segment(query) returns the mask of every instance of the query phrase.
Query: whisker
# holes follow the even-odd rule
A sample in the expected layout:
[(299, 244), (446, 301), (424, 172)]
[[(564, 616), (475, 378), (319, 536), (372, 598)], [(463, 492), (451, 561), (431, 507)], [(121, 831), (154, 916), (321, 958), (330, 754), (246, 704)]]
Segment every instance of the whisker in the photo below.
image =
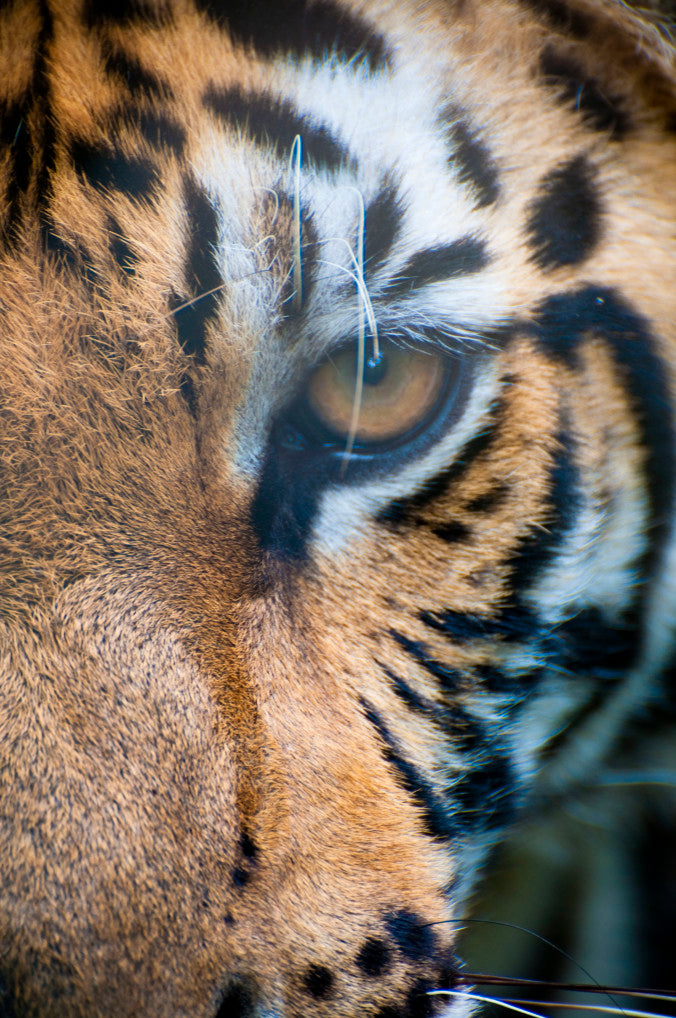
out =
[(609, 994), (614, 993), (632, 997), (660, 1000), (667, 1002), (676, 1000), (676, 990), (672, 993), (653, 989), (620, 986), (616, 985), (561, 982), (496, 975), (481, 973), (473, 973), (462, 971), (460, 975), (461, 982), (473, 985), (477, 984), (518, 987), (531, 987), (541, 989), (598, 994), (604, 993)]
[[(355, 440), (358, 424), (363, 392), (363, 381), (365, 350), (365, 335), (364, 304), (360, 298), (359, 305), (357, 348), (357, 363), (355, 377), (355, 388), (350, 423), (345, 448), (342, 455), (341, 476), (344, 476)], [(319, 258), (318, 262), (328, 265), (345, 272), (355, 283), (359, 292), (360, 277), (349, 269), (336, 263), (332, 263)]]
[(496, 926), (520, 932), (535, 939), (549, 947), (576, 967), (595, 986), (602, 986), (599, 982), (577, 959), (555, 943), (543, 935), (527, 927), (501, 920), (481, 918), (462, 917), (436, 923), (429, 925), (439, 925), (444, 922), (458, 924), (467, 924), (471, 923)]
[[(363, 381), (365, 354), (365, 317), (368, 321), (373, 345), (372, 361), (375, 365), (381, 358), (377, 324), (373, 307), (364, 278), (364, 252), (365, 208), (362, 194), (355, 188), (350, 188), (358, 197), (360, 213), (358, 219), (356, 254), (344, 238), (337, 237), (328, 239), (344, 244), (347, 250), (355, 271), (346, 270), (355, 283), (358, 294), (359, 311), (358, 316), (357, 361), (354, 396), (350, 423), (342, 459), (341, 476), (345, 474), (356, 437), (363, 396)], [(331, 263), (321, 260), (325, 265)], [(336, 264), (336, 268), (345, 268)]]
[(341, 243), (346, 247), (355, 270), (354, 272), (337, 263), (322, 259), (317, 259), (317, 263), (326, 265), (345, 272), (354, 281), (364, 305), (364, 310), (374, 342), (374, 350), (379, 349), (377, 345), (378, 327), (370, 298), (360, 270), (358, 260), (348, 242), (345, 238), (337, 237), (327, 238), (326, 243), (332, 242)]
[[(189, 299), (171, 309), (167, 317), (171, 317), (186, 308), (194, 305), (200, 301), (224, 289), (228, 283), (224, 282)], [(277, 259), (275, 254), (264, 268), (258, 268), (234, 278), (228, 282), (231, 284), (241, 282), (254, 276), (269, 272)], [(274, 239), (274, 234), (264, 238), (255, 245), (249, 250), (253, 251), (257, 246), (270, 239)]]
[[(370, 300), (364, 281), (363, 261), (364, 257), (364, 237), (365, 209), (361, 193), (356, 191), (360, 206), (360, 214), (358, 218), (357, 235), (357, 250), (355, 259), (354, 253), (350, 251), (351, 256), (355, 265), (357, 277), (362, 285), (358, 287), (358, 331), (357, 360), (354, 395), (350, 423), (341, 465), (341, 477), (345, 473), (354, 444), (357, 432), (363, 397), (363, 382), (365, 351), (365, 321), (367, 301), (370, 307)], [(377, 330), (373, 332), (374, 340), (374, 359), (377, 343)], [(375, 325), (375, 315), (373, 321)]]
[(575, 1003), (575, 1002), (531, 1000), (522, 1000), (518, 998), (505, 998), (505, 1002), (516, 1004), (526, 1004), (538, 1007), (565, 1009), (616, 1015), (620, 1014), (628, 1018), (665, 1018), (664, 1013), (654, 1012), (601, 1005)]
[(168, 318), (174, 315), (188, 307), (193, 306), (202, 300), (224, 289), (226, 284), (223, 282), (215, 287), (187, 300), (181, 304), (171, 309)]
[(347, 246), (359, 277), (363, 285), (360, 290), (365, 307), (369, 309), (369, 323), (373, 345), (372, 358), (376, 364), (380, 359), (380, 352), (378, 330), (371, 300), (365, 283), (364, 266), (364, 253), (366, 212), (362, 193), (356, 187), (350, 187), (346, 189), (355, 193), (359, 204), (359, 214), (357, 228), (357, 235), (356, 258), (351, 249)]
[(300, 181), (302, 154), (302, 140), (300, 135), (296, 135), (293, 141), (290, 156), (289, 169), (294, 171), (293, 190), (293, 255), (294, 291), (294, 308), (298, 313), (302, 307), (303, 295), (301, 246), (301, 215), (300, 192)]
[(362, 279), (358, 273), (358, 264), (352, 251), (346, 241), (341, 238), (332, 239), (345, 243), (357, 270), (354, 272), (345, 266), (323, 259), (318, 259), (316, 263), (326, 265), (345, 273), (353, 280), (360, 294), (364, 291), (366, 295), (367, 304), (360, 301), (360, 311), (358, 325), (357, 348), (357, 363), (352, 414), (345, 448), (342, 455), (343, 459), (343, 464), (341, 468), (341, 476), (345, 472), (354, 443), (357, 430), (363, 390), (363, 378), (365, 354), (365, 329), (364, 312), (368, 320), (373, 336), (377, 335), (377, 327), (374, 314)]
[[(612, 996), (612, 992), (602, 986), (600, 982), (576, 958), (549, 939), (535, 931), (521, 925), (500, 920), (464, 917), (452, 920), (444, 921), (450, 923), (467, 924), (471, 923), (491, 925), (518, 931), (527, 935), (546, 945), (577, 968), (591, 983), (595, 987), (599, 987), (598, 991), (606, 994), (611, 1003), (622, 1011), (617, 1002)], [(440, 925), (443, 921), (429, 925)]]
[(463, 997), (484, 1003), (495, 1004), (511, 1011), (525, 1015), (529, 1018), (545, 1018), (540, 1013), (499, 999), (463, 990), (440, 989), (436, 990), (427, 991), (426, 996), (440, 996), (445, 995), (457, 997)]
[(341, 465), (341, 477), (345, 473), (354, 444), (358, 427), (363, 395), (363, 383), (365, 352), (365, 323), (363, 303), (360, 299), (359, 304), (358, 339), (357, 344), (357, 361), (355, 379), (355, 387), (349, 428)]

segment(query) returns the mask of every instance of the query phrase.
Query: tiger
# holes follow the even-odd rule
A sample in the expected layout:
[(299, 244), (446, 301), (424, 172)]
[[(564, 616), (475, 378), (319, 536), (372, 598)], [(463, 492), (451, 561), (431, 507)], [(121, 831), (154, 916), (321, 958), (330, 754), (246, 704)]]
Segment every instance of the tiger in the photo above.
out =
[[(676, 60), (667, 7), (597, 0), (6, 0), (0, 12), (2, 133), (0, 249), (2, 525), (0, 529), (0, 1013), (7, 1018), (465, 1018), (481, 1007), (471, 977), (484, 963), (504, 973), (509, 948), (485, 963), (490, 917), (537, 928), (596, 978), (666, 986), (674, 941), (674, 736), (671, 692), (676, 654), (675, 422), (676, 404)], [(605, 918), (581, 955), (560, 932), (582, 908)], [(544, 844), (570, 853), (567, 886), (545, 862)], [(593, 832), (565, 849), (574, 823)], [(605, 953), (616, 959), (610, 976), (599, 975)]]

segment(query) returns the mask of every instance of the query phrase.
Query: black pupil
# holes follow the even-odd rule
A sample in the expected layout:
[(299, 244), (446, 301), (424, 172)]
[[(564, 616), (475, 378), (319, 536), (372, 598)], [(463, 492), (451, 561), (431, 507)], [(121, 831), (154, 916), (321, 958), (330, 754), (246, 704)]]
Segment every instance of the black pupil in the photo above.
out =
[(363, 377), (364, 384), (371, 386), (376, 386), (383, 380), (387, 373), (388, 367), (386, 358), (381, 351), (377, 357), (372, 357), (366, 361), (364, 368)]

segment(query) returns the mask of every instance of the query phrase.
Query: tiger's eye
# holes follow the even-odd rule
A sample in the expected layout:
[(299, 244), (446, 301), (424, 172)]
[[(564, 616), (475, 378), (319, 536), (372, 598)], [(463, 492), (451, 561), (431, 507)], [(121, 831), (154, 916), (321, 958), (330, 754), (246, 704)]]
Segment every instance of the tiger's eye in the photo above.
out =
[[(388, 443), (414, 430), (433, 410), (444, 388), (448, 368), (447, 360), (430, 351), (398, 347), (391, 343), (384, 347), (378, 360), (365, 363), (357, 429), (353, 438), (357, 444)], [(349, 348), (335, 354), (316, 370), (309, 382), (308, 399), (311, 410), (324, 427), (338, 438), (347, 437), (350, 427), (356, 394), (357, 352), (355, 348)]]

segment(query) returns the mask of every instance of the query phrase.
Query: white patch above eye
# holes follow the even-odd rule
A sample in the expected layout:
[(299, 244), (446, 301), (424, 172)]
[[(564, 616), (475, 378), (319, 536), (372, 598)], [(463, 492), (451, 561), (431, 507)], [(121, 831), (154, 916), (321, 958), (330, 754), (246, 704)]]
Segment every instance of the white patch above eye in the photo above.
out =
[(360, 539), (370, 532), (372, 522), (375, 516), (394, 500), (412, 496), (439, 473), (450, 466), (467, 442), (480, 433), (490, 404), (499, 391), (498, 368), (491, 362), (484, 362), (477, 370), (471, 384), (472, 390), (460, 419), (449, 431), (424, 454), (393, 469), (391, 474), (360, 484), (334, 484), (327, 489), (322, 498), (313, 531), (311, 543), (315, 553), (332, 556), (347, 552), (352, 555)]

